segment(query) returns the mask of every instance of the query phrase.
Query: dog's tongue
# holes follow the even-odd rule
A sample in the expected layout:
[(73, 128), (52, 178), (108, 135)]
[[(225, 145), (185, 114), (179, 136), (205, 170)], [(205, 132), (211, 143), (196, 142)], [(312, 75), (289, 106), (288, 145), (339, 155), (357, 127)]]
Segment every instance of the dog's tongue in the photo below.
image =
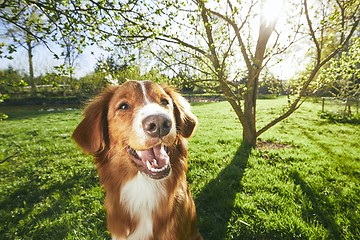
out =
[(162, 144), (143, 151), (136, 151), (139, 156), (146, 165), (147, 160), (151, 165), (151, 167), (156, 168), (162, 168), (166, 165), (167, 165), (169, 161), (169, 157), (163, 145)]

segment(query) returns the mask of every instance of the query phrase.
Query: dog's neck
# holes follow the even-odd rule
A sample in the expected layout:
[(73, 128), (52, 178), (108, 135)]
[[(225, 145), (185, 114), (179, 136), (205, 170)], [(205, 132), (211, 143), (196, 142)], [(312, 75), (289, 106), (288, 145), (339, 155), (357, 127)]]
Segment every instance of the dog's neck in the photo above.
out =
[(128, 239), (148, 239), (152, 237), (153, 233), (153, 220), (152, 213), (161, 207), (160, 204), (162, 200), (167, 198), (168, 194), (164, 185), (163, 181), (159, 180), (154, 180), (150, 178), (139, 172), (136, 176), (125, 184), (121, 190), (120, 195), (120, 202), (126, 207), (130, 214), (131, 218), (138, 222), (136, 229), (129, 237)]

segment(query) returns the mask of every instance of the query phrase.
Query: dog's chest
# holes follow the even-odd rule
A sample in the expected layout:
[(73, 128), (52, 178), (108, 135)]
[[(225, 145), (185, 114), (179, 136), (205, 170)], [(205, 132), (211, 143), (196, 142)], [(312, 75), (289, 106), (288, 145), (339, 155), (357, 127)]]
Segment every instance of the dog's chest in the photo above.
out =
[(134, 178), (125, 184), (121, 191), (120, 200), (125, 207), (127, 207), (130, 214), (132, 218), (138, 220), (138, 224), (135, 229), (135, 230), (128, 238), (129, 240), (134, 239), (149, 239), (153, 234), (153, 211), (155, 211), (161, 207), (159, 205), (162, 199), (167, 197), (167, 193), (162, 181), (150, 179), (150, 178), (144, 175), (139, 172)]

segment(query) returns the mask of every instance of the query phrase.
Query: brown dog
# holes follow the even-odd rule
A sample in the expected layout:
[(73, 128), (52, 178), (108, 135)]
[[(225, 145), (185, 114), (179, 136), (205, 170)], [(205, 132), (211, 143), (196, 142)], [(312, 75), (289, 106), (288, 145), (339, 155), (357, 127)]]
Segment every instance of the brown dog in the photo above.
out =
[(100, 181), (106, 190), (105, 204), (108, 228), (114, 239), (162, 239), (166, 240), (181, 239), (202, 239), (196, 225), (196, 215), (195, 206), (186, 182), (187, 162), (187, 139), (191, 136), (197, 123), (197, 118), (190, 110), (190, 106), (186, 100), (169, 87), (162, 87), (155, 83), (148, 81), (128, 81), (122, 85), (109, 87), (92, 101), (86, 108), (84, 118), (74, 131), (73, 137), (84, 151), (94, 156)]

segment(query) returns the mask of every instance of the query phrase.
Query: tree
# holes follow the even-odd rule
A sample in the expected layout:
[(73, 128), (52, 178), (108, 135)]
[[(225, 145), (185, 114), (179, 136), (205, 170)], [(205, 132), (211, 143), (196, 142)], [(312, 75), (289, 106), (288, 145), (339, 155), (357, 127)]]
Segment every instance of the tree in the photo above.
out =
[[(64, 58), (64, 64), (58, 68), (62, 74), (66, 68), (72, 77), (75, 60), (86, 46), (96, 44), (100, 45), (105, 41), (109, 42), (112, 46), (116, 46), (118, 41), (135, 33), (129, 33), (124, 26), (127, 21), (122, 15), (123, 13), (132, 14), (134, 18), (138, 15), (134, 9), (138, 1), (129, 0), (129, 3), (122, 1), (120, 3), (109, 1), (99, 1), (93, 0), (89, 1), (77, 0), (53, 1), (43, 0), (29, 0), (19, 1), (8, 0), (4, 1), (0, 1), (0, 21), (6, 26), (14, 26), (25, 33), (35, 42), (41, 43), (47, 47), (53, 54), (55, 59)], [(17, 50), (17, 44), (5, 42), (0, 42), (0, 58), (12, 58), (12, 53)], [(32, 25), (31, 29), (27, 28), (25, 23), (18, 21), (30, 9), (34, 9), (42, 21), (31, 21)], [(63, 48), (63, 52), (59, 54), (50, 43), (57, 43)], [(112, 48), (105, 46), (106, 50), (110, 51)]]
[(123, 83), (129, 79), (140, 79), (140, 69), (138, 66), (134, 66), (133, 64), (133, 60), (124, 59), (119, 55), (113, 53), (109, 56), (107, 58), (98, 60), (98, 61), (95, 67), (95, 72), (102, 72), (106, 77), (109, 81), (115, 81), (116, 84), (120, 84)]
[(351, 115), (351, 108), (350, 106), (351, 100), (360, 99), (360, 38), (356, 37), (351, 43), (348, 50), (341, 53), (338, 58), (335, 58), (330, 61), (328, 66), (322, 70), (319, 77), (319, 81), (322, 84), (331, 86), (330, 93), (337, 98), (345, 101), (344, 115)]
[(279, 95), (283, 93), (284, 91), (283, 86), (281, 81), (276, 78), (270, 73), (267, 71), (265, 71), (265, 73), (263, 77), (261, 82), (259, 82), (258, 94), (268, 94)]
[[(348, 43), (359, 24), (359, 2), (351, 0), (346, 1), (328, 0), (313, 2), (310, 8), (307, 0), (291, 4), (285, 1), (291, 8), (293, 16), (288, 16), (293, 33), (286, 38), (285, 45), (280, 31), (275, 28), (278, 18), (282, 13), (281, 6), (274, 6), (274, 1), (257, 1), (253, 0), (237, 2), (233, 1), (224, 1), (212, 2), (199, 0), (191, 3), (185, 2), (171, 3), (167, 1), (161, 1), (148, 5), (148, 11), (144, 16), (164, 19), (161, 23), (145, 22), (144, 18), (133, 22), (133, 26), (147, 33), (137, 37), (143, 41), (150, 40), (161, 41), (162, 56), (172, 56), (172, 61), (165, 62), (164, 58), (159, 57), (168, 66), (174, 68), (174, 63), (191, 67), (208, 87), (219, 87), (237, 115), (243, 129), (243, 139), (245, 144), (255, 147), (257, 138), (271, 127), (288, 117), (302, 105), (306, 98), (309, 85), (316, 79), (320, 69), (342, 50)], [(261, 128), (257, 130), (256, 121), (256, 100), (260, 74), (269, 61), (278, 55), (290, 50), (292, 45), (301, 40), (309, 47), (310, 63), (306, 77), (302, 80), (299, 90), (285, 111), (276, 118)], [(271, 18), (268, 17), (268, 8), (272, 11), (281, 10)], [(239, 82), (245, 77), (245, 86), (240, 88)], [(258, 32), (254, 32), (254, 26), (258, 26)], [(246, 64), (241, 65), (238, 61), (242, 61)], [(258, 25), (254, 19), (259, 19)]]
[(7, 69), (1, 70), (0, 71), (0, 92), (4, 95), (2, 96), (6, 96), (15, 92), (16, 94), (16, 90), (18, 87), (22, 87), (27, 86), (27, 84), (24, 80), (22, 75), (21, 75), (19, 71), (18, 71), (14, 69), (10, 65)]
[(29, 82), (31, 89), (31, 95), (36, 95), (36, 85), (34, 75), (33, 58), (33, 54), (35, 47), (39, 45), (39, 43), (36, 37), (39, 34), (35, 28), (39, 28), (43, 23), (41, 17), (35, 7), (31, 7), (29, 8), (23, 8), (23, 11), (19, 12), (19, 16), (17, 18), (17, 24), (4, 25), (6, 29), (5, 35), (11, 38), (13, 42), (12, 47), (16, 48), (19, 46), (25, 49), (27, 53), (28, 58), (29, 78)]
[(64, 90), (64, 97), (67, 93), (66, 89), (68, 88), (69, 82), (67, 81), (73, 82), (76, 65), (76, 61), (82, 52), (82, 50), (79, 46), (73, 45), (73, 43), (72, 39), (77, 37), (75, 36), (62, 36), (61, 40), (59, 44), (64, 50), (61, 55), (62, 55), (64, 59), (64, 63), (62, 65), (58, 66), (55, 67), (60, 74), (61, 75), (69, 75), (69, 78), (64, 78), (65, 81), (63, 82)]

